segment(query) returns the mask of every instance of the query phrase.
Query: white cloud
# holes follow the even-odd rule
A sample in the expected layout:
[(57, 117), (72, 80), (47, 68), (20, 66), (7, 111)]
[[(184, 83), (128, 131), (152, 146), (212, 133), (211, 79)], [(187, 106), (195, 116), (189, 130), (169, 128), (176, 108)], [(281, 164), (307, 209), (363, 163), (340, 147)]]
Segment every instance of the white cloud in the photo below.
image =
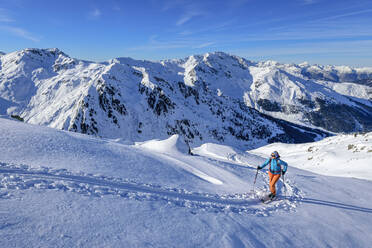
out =
[(207, 42), (193, 47), (194, 48), (200, 48), (198, 49), (208, 47), (213, 45), (216, 43), (214, 42)]
[(182, 36), (188, 36), (193, 34), (193, 32), (188, 30), (187, 30), (180, 32), (179, 35)]
[(351, 12), (341, 14), (337, 15), (330, 16), (322, 18), (316, 20), (314, 21), (319, 21), (330, 20), (342, 18), (352, 16), (358, 15), (366, 13), (372, 12), (372, 9), (365, 9), (363, 10), (362, 10)]
[(187, 6), (188, 2), (184, 0), (165, 0), (167, 1), (163, 1), (163, 5), (161, 9), (163, 11), (167, 11), (176, 8), (185, 8), (183, 7)]
[(151, 50), (153, 51), (158, 50), (171, 49), (188, 48), (192, 47), (193, 48), (200, 46), (200, 43), (204, 44), (203, 41), (199, 40), (191, 39), (176, 39), (168, 40), (170, 39), (162, 40), (160, 39), (158, 35), (152, 35), (149, 39), (148, 43), (143, 45), (141, 45), (134, 47), (128, 48), (129, 51), (144, 51)]
[(30, 40), (34, 42), (39, 42), (40, 40), (40, 39), (34, 36), (34, 35), (27, 31), (23, 29), (18, 27), (8, 26), (0, 26), (0, 29), (12, 34), (19, 37)]
[(182, 16), (176, 23), (177, 26), (180, 26), (184, 24), (189, 21), (194, 17), (201, 15), (201, 13), (199, 12), (188, 12)]
[(206, 15), (207, 11), (203, 10), (205, 7), (205, 5), (203, 9), (203, 1), (199, 1), (177, 0), (167, 0), (163, 2), (162, 11), (168, 11), (170, 10), (179, 11), (179, 13), (183, 13), (176, 23), (176, 26), (181, 26), (186, 23), (190, 21), (193, 17), (199, 16)]
[(255, 56), (273, 56), (294, 55), (298, 55), (329, 54), (333, 54), (339, 56), (344, 56), (344, 58), (346, 54), (357, 56), (370, 56), (372, 52), (372, 40), (355, 40), (357, 41), (352, 41), (314, 42), (310, 42), (295, 44), (289, 44), (285, 46), (278, 46), (270, 48), (261, 49), (257, 48), (251, 48), (239, 49), (238, 53), (244, 55)]
[(9, 14), (8, 14), (6, 9), (0, 8), (0, 22), (12, 22), (16, 21), (12, 18), (11, 18)]
[(89, 13), (89, 17), (94, 18), (99, 18), (102, 14), (102, 12), (97, 8), (96, 8)]
[(117, 5), (116, 4), (113, 8), (114, 11), (121, 11), (121, 7)]
[(9, 33), (15, 36), (23, 38), (34, 42), (38, 42), (41, 40), (26, 30), (22, 28), (14, 26), (10, 26), (9, 23), (12, 23), (17, 22), (10, 15), (8, 10), (4, 9), (5, 8), (0, 8), (0, 23), (3, 23), (3, 25), (0, 24), (0, 29), (2, 32), (0, 33)]

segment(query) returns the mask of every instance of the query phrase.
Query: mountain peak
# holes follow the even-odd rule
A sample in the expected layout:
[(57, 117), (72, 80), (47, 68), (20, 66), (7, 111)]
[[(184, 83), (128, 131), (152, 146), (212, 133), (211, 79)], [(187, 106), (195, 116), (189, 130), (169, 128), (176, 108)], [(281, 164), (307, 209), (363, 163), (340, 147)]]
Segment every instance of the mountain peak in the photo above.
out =
[[(311, 141), (326, 134), (310, 130), (300, 132), (304, 127), (323, 128), (334, 132), (368, 130), (372, 127), (370, 120), (372, 107), (368, 85), (372, 77), (372, 71), (351, 71), (325, 68), (301, 67), (297, 65), (282, 64), (272, 61), (253, 63), (241, 57), (221, 52), (215, 52), (190, 56), (183, 59), (155, 62), (125, 58), (118, 58), (102, 63), (86, 62), (68, 57), (58, 49), (35, 49), (31, 48), (1, 57), (2, 63), (0, 70), (0, 96), (5, 100), (3, 109), (13, 111), (16, 106), (17, 112), (26, 122), (43, 125), (110, 138), (120, 138), (136, 141), (159, 138), (164, 139), (176, 133), (191, 145), (196, 145), (202, 142), (226, 142), (232, 145), (247, 146), (257, 146), (268, 142), (283, 141), (291, 142)], [(354, 119), (356, 113), (360, 113), (359, 117)], [(277, 121), (278, 117), (286, 122)]]
[(49, 48), (45, 49), (33, 48), (26, 48), (19, 53), (21, 53), (29, 55), (38, 56), (52, 56), (56, 57), (60, 55), (62, 55), (65, 57), (69, 57), (68, 55), (64, 53), (60, 50), (57, 48)]
[(222, 58), (225, 57), (230, 57), (234, 56), (225, 52), (219, 51), (213, 51), (215, 52), (206, 53), (206, 55), (214, 56), (218, 56)]

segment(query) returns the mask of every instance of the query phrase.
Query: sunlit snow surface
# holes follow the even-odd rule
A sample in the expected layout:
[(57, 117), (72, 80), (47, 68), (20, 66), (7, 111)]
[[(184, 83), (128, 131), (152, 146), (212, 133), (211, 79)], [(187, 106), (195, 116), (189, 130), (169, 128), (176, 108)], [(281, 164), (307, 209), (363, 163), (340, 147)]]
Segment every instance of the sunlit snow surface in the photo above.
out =
[(259, 155), (270, 154), (273, 150), (278, 150), (283, 157), (285, 159), (294, 167), (310, 171), (324, 175), (335, 176), (360, 178), (361, 179), (372, 180), (372, 133), (366, 133), (362, 134), (340, 135), (333, 137), (327, 138), (321, 141), (317, 142), (298, 145), (292, 144), (279, 144), (279, 143), (268, 145), (249, 152)]
[[(372, 240), (372, 210), (371, 197), (372, 177), (368, 170), (372, 164), (372, 149), (371, 134), (360, 135), (338, 136), (315, 143), (299, 145), (273, 144), (254, 151), (245, 151), (225, 146), (208, 143), (192, 150), (193, 156), (188, 154), (188, 148), (176, 135), (164, 140), (154, 140), (138, 143), (126, 142), (122, 140), (98, 139), (89, 136), (26, 124), (16, 121), (0, 118), (0, 247), (368, 247)], [(256, 166), (261, 164), (273, 150), (277, 150), (289, 164), (288, 172), (285, 176), (285, 188), (280, 180), (278, 184), (278, 200), (264, 205), (257, 199), (268, 191), (266, 170), (260, 171), (254, 186)], [(363, 178), (368, 180), (348, 178), (342, 176)]]

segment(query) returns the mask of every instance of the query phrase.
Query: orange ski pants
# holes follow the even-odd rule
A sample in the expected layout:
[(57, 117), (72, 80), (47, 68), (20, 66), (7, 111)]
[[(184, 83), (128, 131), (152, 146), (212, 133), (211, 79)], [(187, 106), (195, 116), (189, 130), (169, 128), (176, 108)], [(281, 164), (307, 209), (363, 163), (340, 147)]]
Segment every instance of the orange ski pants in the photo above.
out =
[(269, 173), (269, 180), (270, 190), (275, 196), (276, 194), (276, 190), (275, 185), (279, 179), (281, 175), (279, 174), (272, 174), (269, 170), (268, 175)]

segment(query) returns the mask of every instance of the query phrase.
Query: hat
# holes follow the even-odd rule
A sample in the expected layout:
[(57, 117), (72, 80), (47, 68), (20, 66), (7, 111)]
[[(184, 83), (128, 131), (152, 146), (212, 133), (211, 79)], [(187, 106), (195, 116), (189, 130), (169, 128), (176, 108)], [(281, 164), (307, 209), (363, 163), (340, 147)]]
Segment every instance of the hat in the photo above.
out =
[(279, 153), (276, 151), (275, 151), (271, 153), (271, 157), (278, 158), (280, 157)]

